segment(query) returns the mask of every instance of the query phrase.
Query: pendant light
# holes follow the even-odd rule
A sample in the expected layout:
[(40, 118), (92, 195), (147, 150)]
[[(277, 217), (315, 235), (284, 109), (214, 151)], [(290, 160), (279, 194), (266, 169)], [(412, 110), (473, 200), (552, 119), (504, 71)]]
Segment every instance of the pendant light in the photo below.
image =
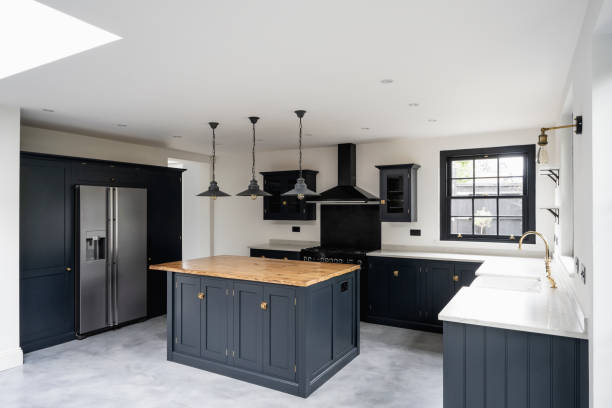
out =
[(218, 122), (209, 122), (209, 125), (212, 129), (213, 134), (212, 143), (212, 179), (208, 188), (208, 190), (201, 193), (196, 196), (211, 197), (214, 201), (218, 197), (223, 197), (230, 195), (224, 192), (219, 189), (218, 184), (215, 179), (215, 174), (216, 152), (215, 148), (216, 146), (216, 139), (215, 130), (219, 124)]
[(260, 117), (249, 117), (249, 119), (252, 124), (253, 139), (252, 152), (252, 178), (249, 184), (247, 189), (237, 194), (237, 196), (250, 196), (251, 199), (255, 200), (259, 196), (269, 196), (273, 195), (264, 191), (259, 188), (258, 183), (255, 177), (255, 146), (256, 140), (255, 125)]
[(296, 110), (295, 113), (299, 119), (299, 176), (295, 185), (293, 189), (287, 192), (282, 194), (282, 196), (297, 196), (298, 200), (303, 200), (307, 196), (319, 196), (319, 194), (311, 190), (309, 190), (302, 175), (302, 119), (306, 111), (304, 110)]

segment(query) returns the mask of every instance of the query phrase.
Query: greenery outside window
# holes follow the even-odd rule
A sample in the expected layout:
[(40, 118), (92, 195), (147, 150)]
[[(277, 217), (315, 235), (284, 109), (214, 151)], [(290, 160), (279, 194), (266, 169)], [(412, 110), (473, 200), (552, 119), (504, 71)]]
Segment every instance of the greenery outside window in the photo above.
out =
[[(440, 240), (461, 240), (491, 242), (517, 242), (523, 232), (535, 229), (535, 145), (514, 146), (446, 151), (440, 152)], [(534, 236), (525, 238), (524, 242), (534, 243)]]

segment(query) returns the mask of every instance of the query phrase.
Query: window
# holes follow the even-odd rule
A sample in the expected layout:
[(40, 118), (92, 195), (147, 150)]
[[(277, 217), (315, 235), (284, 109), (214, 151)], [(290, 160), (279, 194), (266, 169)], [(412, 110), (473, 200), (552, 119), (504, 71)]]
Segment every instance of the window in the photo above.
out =
[[(517, 242), (523, 232), (535, 229), (535, 145), (515, 146), (447, 151), (440, 152), (440, 208), (441, 212), (440, 233), (441, 240), (462, 240), (492, 242)], [(535, 243), (535, 236), (525, 237), (524, 242)]]

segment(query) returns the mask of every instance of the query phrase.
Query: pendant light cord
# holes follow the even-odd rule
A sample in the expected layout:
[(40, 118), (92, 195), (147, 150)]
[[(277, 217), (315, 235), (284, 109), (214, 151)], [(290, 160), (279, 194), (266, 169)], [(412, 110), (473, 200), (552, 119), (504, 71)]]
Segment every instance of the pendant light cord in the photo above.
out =
[(215, 172), (216, 152), (216, 141), (215, 130), (213, 127), (213, 136), (212, 163), (212, 180), (215, 181)]
[(302, 119), (300, 116), (299, 121), (299, 178), (302, 178)]
[(253, 136), (252, 155), (252, 178), (254, 181), (255, 177), (255, 148), (256, 136), (255, 125), (253, 122), (252, 126), (253, 130)]

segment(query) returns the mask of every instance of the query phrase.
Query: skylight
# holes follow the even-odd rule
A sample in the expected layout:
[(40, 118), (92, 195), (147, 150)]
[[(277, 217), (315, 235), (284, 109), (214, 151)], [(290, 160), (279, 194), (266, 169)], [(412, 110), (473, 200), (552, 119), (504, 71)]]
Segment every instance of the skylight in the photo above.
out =
[(33, 0), (1, 0), (0, 5), (0, 79), (100, 46), (117, 40), (121, 37), (106, 31)]

